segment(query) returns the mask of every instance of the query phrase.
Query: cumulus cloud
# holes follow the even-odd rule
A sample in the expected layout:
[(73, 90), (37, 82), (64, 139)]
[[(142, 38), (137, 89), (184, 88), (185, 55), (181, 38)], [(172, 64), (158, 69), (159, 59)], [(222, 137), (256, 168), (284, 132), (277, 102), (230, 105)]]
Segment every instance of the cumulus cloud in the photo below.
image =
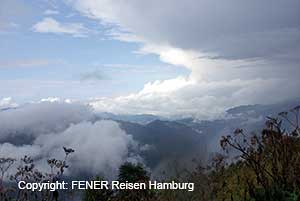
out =
[[(290, 88), (295, 88), (300, 85), (300, 82), (290, 82), (283, 80), (272, 79), (266, 80), (262, 79), (248, 80), (235, 79), (230, 81), (202, 82), (187, 80), (183, 78), (177, 78), (172, 80), (158, 81), (146, 84), (142, 91), (126, 96), (122, 96), (115, 98), (101, 98), (91, 101), (90, 104), (97, 110), (124, 114), (129, 113), (135, 113), (140, 114), (145, 113), (179, 118), (192, 117), (199, 119), (209, 119), (222, 118), (225, 114), (225, 110), (234, 106), (240, 105), (261, 103), (266, 104), (274, 103), (300, 97), (297, 93), (290, 92)], [(169, 85), (172, 85), (171, 90), (168, 90)], [(266, 90), (268, 94), (266, 96)]]
[(189, 76), (151, 83), (147, 84), (142, 91), (126, 96), (110, 99), (102, 98), (91, 104), (97, 108), (106, 108), (113, 111), (164, 114), (172, 115), (180, 113), (197, 112), (199, 117), (222, 111), (237, 104), (269, 103), (299, 96), (294, 92), (300, 87), (298, 76), (300, 72), (299, 64), (300, 46), (300, 27), (299, 0), (275, 0), (242, 2), (235, 0), (220, 2), (216, 0), (193, 0), (183, 1), (177, 0), (157, 1), (146, 1), (136, 0), (128, 2), (117, 0), (112, 1), (100, 0), (67, 0), (69, 4), (84, 15), (96, 20), (103, 24), (115, 25), (110, 34), (113, 38), (130, 42), (137, 42), (143, 44), (138, 52), (145, 54), (157, 54), (163, 62), (188, 68), (191, 72)]
[(54, 19), (50, 17), (46, 17), (41, 21), (37, 23), (32, 27), (35, 32), (46, 33), (63, 34), (67, 34), (71, 35), (75, 37), (86, 37), (89, 31), (90, 30), (83, 25), (84, 24), (78, 23), (61, 23)]
[(0, 110), (11, 108), (17, 107), (19, 105), (13, 101), (11, 97), (6, 97), (1, 99), (0, 100)]
[[(64, 157), (62, 146), (74, 148), (75, 152), (70, 159), (71, 169), (72, 173), (96, 174), (101, 173), (111, 177), (115, 176), (120, 165), (127, 160), (140, 160), (130, 155), (129, 150), (133, 150), (137, 145), (130, 135), (123, 131), (116, 122), (107, 120), (96, 121), (93, 118), (93, 112), (86, 106), (73, 103), (70, 104), (61, 102), (42, 102), (19, 107), (13, 110), (8, 110), (0, 112), (0, 134), (2, 143), (0, 143), (0, 157), (10, 157), (18, 159), (25, 155), (29, 155), (35, 159), (37, 164), (43, 171), (47, 171), (46, 160), (53, 157), (59, 159)], [(16, 144), (15, 140), (11, 142), (6, 141), (13, 136), (21, 139), (27, 135), (32, 137), (30, 142)]]
[(39, 135), (32, 144), (28, 144), (20, 146), (14, 145), (10, 143), (6, 143), (0, 144), (1, 157), (9, 157), (18, 159), (26, 155), (30, 156), (36, 160), (36, 164), (44, 171), (48, 171), (46, 163), (47, 159), (51, 158), (62, 159), (64, 155), (62, 148), (64, 146), (73, 148), (76, 152), (71, 157), (69, 162), (70, 170), (73, 174), (104, 174), (108, 177), (113, 177), (117, 174), (119, 166), (126, 161), (131, 159), (129, 156), (129, 148), (135, 146), (135, 143), (131, 136), (119, 128), (119, 126), (116, 122), (105, 120), (93, 123), (91, 122), (84, 122), (77, 124), (72, 124), (69, 128), (62, 132), (43, 135)]
[(43, 134), (60, 132), (68, 128), (71, 124), (75, 124), (81, 122), (85, 120), (91, 120), (94, 116), (88, 107), (78, 104), (69, 104), (61, 102), (43, 102), (38, 104), (29, 104), (17, 107), (17, 108), (0, 112), (0, 141), (4, 141), (8, 137), (20, 137), (25, 136), (36, 137)]
[(129, 153), (129, 147), (134, 146), (134, 142), (131, 136), (127, 135), (125, 131), (121, 130), (119, 126), (116, 122), (103, 120), (94, 123), (88, 122), (83, 122), (77, 125), (73, 125), (62, 133), (55, 134), (41, 135), (33, 142), (41, 147), (41, 153), (52, 153), (53, 157), (59, 155), (62, 146), (72, 147), (76, 152), (71, 159), (71, 163), (74, 167), (75, 171), (78, 171), (86, 173), (105, 173), (107, 176), (116, 174), (120, 165), (127, 160)]
[(191, 70), (190, 76), (185, 77), (181, 76), (173, 79), (165, 80), (159, 80), (145, 85), (141, 91), (124, 96), (113, 98), (102, 98), (96, 99), (90, 103), (95, 109), (103, 111), (109, 111), (117, 113), (146, 113), (171, 117), (193, 117), (201, 119), (209, 119), (222, 117), (226, 109), (239, 105), (246, 104), (268, 104), (283, 101), (288, 99), (299, 98), (299, 94), (296, 92), (300, 85), (300, 81), (297, 77), (300, 69), (296, 66), (288, 66), (284, 68), (274, 61), (267, 61), (247, 59), (231, 60), (210, 58), (207, 56), (196, 51), (165, 47), (161, 46), (153, 46), (147, 45), (140, 51), (151, 52), (158, 52), (161, 60), (165, 62), (186, 67)]

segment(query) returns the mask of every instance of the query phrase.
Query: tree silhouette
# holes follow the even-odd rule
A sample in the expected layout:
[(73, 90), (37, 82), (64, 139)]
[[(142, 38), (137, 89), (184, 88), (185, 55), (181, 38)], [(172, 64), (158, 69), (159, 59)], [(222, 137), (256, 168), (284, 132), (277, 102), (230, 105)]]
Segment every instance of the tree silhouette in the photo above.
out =
[[(300, 194), (299, 188), (300, 184), (300, 147), (299, 124), (299, 113), (300, 107), (298, 106), (287, 112), (281, 112), (276, 118), (268, 117), (265, 128), (260, 135), (253, 134), (248, 136), (242, 129), (236, 129), (232, 135), (223, 136), (220, 142), (221, 146), (226, 153), (231, 153), (235, 155), (234, 159), (230, 158), (233, 162), (237, 162), (235, 166), (234, 163), (225, 169), (228, 171), (234, 167), (236, 169), (235, 175), (242, 172), (244, 169), (248, 172), (238, 176), (242, 176), (247, 186), (246, 193), (252, 198), (259, 200), (279, 201), (298, 198)], [(227, 164), (218, 162), (224, 167)], [(219, 159), (224, 161), (224, 158)]]

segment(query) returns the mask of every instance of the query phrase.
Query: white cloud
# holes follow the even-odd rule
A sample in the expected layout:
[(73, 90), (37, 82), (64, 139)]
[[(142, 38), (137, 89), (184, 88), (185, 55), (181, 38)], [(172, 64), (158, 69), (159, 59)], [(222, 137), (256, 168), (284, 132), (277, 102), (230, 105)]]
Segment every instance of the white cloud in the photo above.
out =
[[(16, 109), (0, 112), (0, 125), (1, 131), (0, 140), (2, 140), (9, 136), (11, 137), (30, 136), (28, 137), (55, 132), (60, 132), (64, 130), (72, 124), (75, 124), (85, 120), (89, 120), (93, 118), (93, 114), (91, 113), (90, 109), (85, 106), (78, 104), (69, 104), (61, 102), (43, 102), (39, 103), (33, 103), (18, 107)], [(11, 103), (11, 99), (5, 102)]]
[(81, 171), (85, 173), (105, 173), (108, 177), (116, 174), (120, 165), (128, 158), (129, 153), (128, 149), (130, 146), (134, 146), (134, 142), (131, 136), (126, 134), (126, 132), (120, 129), (119, 125), (115, 122), (111, 121), (99, 121), (94, 123), (88, 122), (83, 122), (77, 125), (73, 125), (62, 133), (55, 134), (41, 135), (33, 143), (42, 147), (42, 153), (52, 153), (54, 156), (60, 154), (62, 146), (71, 147), (76, 150), (76, 151), (71, 159), (71, 168), (73, 165), (73, 170)]
[(18, 106), (18, 104), (13, 101), (11, 97), (8, 97), (0, 99), (0, 110), (3, 109), (9, 108), (13, 108)]
[(59, 14), (59, 11), (57, 10), (53, 10), (49, 9), (45, 11), (44, 10), (44, 15), (55, 15)]
[[(116, 122), (105, 120), (93, 123), (89, 122), (83, 122), (78, 124), (72, 125), (64, 131), (59, 133), (53, 133), (37, 136), (32, 144), (27, 144), (19, 146), (8, 143), (0, 144), (0, 157), (9, 157), (19, 159), (25, 155), (31, 156), (39, 168), (43, 171), (49, 170), (46, 165), (47, 159), (52, 158), (61, 159), (65, 156), (61, 147), (70, 147), (74, 149), (75, 153), (71, 157), (68, 164), (70, 165), (69, 171), (70, 171), (74, 174), (81, 173), (94, 175), (97, 174), (105, 174), (105, 176), (111, 178), (115, 177), (121, 164), (132, 158), (129, 153), (129, 147), (135, 147), (136, 143), (129, 134), (128, 136), (125, 131), (121, 130), (119, 126)], [(136, 160), (140, 160), (138, 157)]]
[(75, 37), (86, 37), (89, 32), (89, 29), (84, 26), (83, 24), (79, 23), (61, 23), (52, 18), (48, 17), (46, 18), (45, 18), (41, 21), (37, 23), (32, 27), (35, 32), (45, 33), (64, 34), (69, 34)]
[(69, 4), (84, 15), (96, 20), (105, 25), (115, 25), (110, 34), (113, 38), (130, 42), (138, 42), (144, 44), (138, 53), (149, 54), (157, 54), (161, 61), (175, 65), (183, 66), (191, 70), (191, 74), (185, 78), (178, 78), (146, 84), (142, 91), (126, 96), (112, 98), (101, 98), (91, 103), (95, 108), (127, 113), (150, 113), (168, 115), (175, 115), (192, 113), (200, 117), (210, 117), (222, 112), (227, 108), (239, 104), (262, 103), (270, 103), (299, 96), (295, 93), (300, 85), (298, 75), (300, 74), (299, 63), (300, 46), (298, 42), (300, 37), (299, 8), (299, 1), (293, 0), (284, 1), (276, 0), (241, 2), (234, 0), (223, 2), (215, 0), (194, 0), (182, 1), (178, 0), (154, 1), (135, 0), (128, 2), (117, 0), (110, 1), (104, 0), (68, 0)]
[(51, 103), (55, 102), (59, 102), (62, 100), (58, 97), (47, 97), (49, 98), (45, 98), (41, 99), (41, 102), (51, 102)]
[(184, 77), (180, 77), (168, 80), (156, 81), (152, 83), (147, 83), (140, 92), (124, 96), (113, 98), (100, 98), (95, 100), (90, 103), (95, 109), (103, 111), (110, 111), (116, 113), (148, 113), (158, 115), (182, 117), (195, 117), (201, 119), (208, 119), (220, 117), (224, 114), (225, 110), (232, 107), (243, 104), (268, 104), (295, 98), (299, 98), (300, 95), (289, 89), (296, 89), (300, 86), (300, 82), (296, 76), (299, 69), (291, 67), (284, 69), (278, 64), (273, 64), (269, 61), (257, 60), (243, 60), (209, 59), (204, 55), (192, 50), (183, 50), (179, 48), (173, 48), (165, 46), (151, 46), (147, 45), (140, 51), (145, 52), (155, 52), (159, 54), (162, 61), (176, 65), (184, 66), (191, 70), (190, 76)]
[[(238, 79), (227, 81), (219, 81), (209, 82), (203, 81), (193, 82), (189, 79), (177, 78), (172, 80), (158, 81), (146, 84), (143, 90), (138, 93), (112, 98), (101, 98), (93, 100), (89, 103), (97, 110), (102, 111), (108, 111), (116, 113), (136, 113), (140, 114), (145, 113), (164, 116), (181, 118), (188, 117), (192, 117), (200, 119), (209, 119), (220, 118), (223, 116), (226, 109), (239, 105), (260, 103), (265, 104), (273, 103), (299, 97), (297, 93), (288, 90), (299, 86), (300, 82), (288, 82), (288, 80), (267, 79), (243, 80)], [(168, 90), (171, 84), (171, 90)]]
[[(129, 153), (129, 149), (135, 148), (138, 144), (128, 134), (119, 127), (118, 123), (111, 121), (94, 121), (93, 114), (89, 107), (74, 103), (69, 104), (55, 101), (57, 102), (44, 102), (24, 105), (12, 110), (8, 110), (0, 112), (0, 157), (10, 157), (18, 159), (26, 155), (33, 157), (38, 167), (44, 171), (48, 170), (46, 160), (53, 157), (61, 160), (64, 156), (62, 148), (63, 146), (75, 149), (75, 153), (71, 157), (69, 162), (70, 166), (69, 170), (73, 173), (95, 174), (105, 173), (106, 176), (111, 177), (115, 176), (120, 165), (127, 160), (132, 157)], [(31, 139), (28, 143), (27, 136)]]

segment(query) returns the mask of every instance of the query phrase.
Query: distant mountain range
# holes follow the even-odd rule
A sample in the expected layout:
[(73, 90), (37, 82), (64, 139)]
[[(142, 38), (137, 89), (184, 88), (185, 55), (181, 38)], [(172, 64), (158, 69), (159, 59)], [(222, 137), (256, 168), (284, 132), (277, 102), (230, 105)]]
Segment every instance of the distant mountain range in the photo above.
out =
[(168, 168), (165, 166), (171, 165), (175, 162), (180, 162), (184, 160), (192, 161), (192, 159), (198, 157), (202, 154), (206, 153), (205, 136), (194, 129), (184, 124), (174, 121), (169, 121), (155, 120), (150, 123), (145, 125), (128, 122), (119, 122), (122, 129), (124, 129), (128, 134), (132, 135), (134, 139), (142, 145), (142, 149), (140, 154), (145, 160), (146, 165), (154, 169), (163, 169)]
[(191, 161), (194, 159), (205, 161), (211, 152), (219, 151), (219, 141), (221, 136), (231, 133), (237, 128), (243, 128), (247, 133), (255, 132), (259, 133), (264, 126), (267, 116), (274, 116), (283, 111), (287, 111), (300, 104), (299, 100), (294, 100), (270, 105), (248, 105), (236, 107), (229, 109), (224, 119), (210, 120), (199, 120), (191, 118), (172, 120), (152, 115), (117, 115), (109, 113), (103, 113), (99, 115), (99, 118), (111, 119), (119, 122), (122, 129), (124, 129), (127, 133), (132, 135), (135, 140), (146, 147), (141, 154), (149, 167), (154, 168), (161, 167), (162, 163), (165, 169), (167, 163), (171, 164), (175, 161), (179, 162), (183, 160), (186, 166), (186, 161)]
[[(157, 175), (167, 172), (171, 175), (170, 170), (177, 166), (180, 168), (186, 168), (193, 165), (193, 160), (204, 162), (209, 158), (211, 152), (219, 151), (219, 141), (221, 136), (231, 133), (237, 128), (242, 128), (248, 132), (260, 132), (264, 125), (267, 116), (276, 115), (280, 112), (289, 110), (300, 104), (300, 99), (298, 100), (288, 101), (276, 104), (268, 105), (248, 105), (235, 107), (227, 110), (225, 118), (213, 120), (200, 120), (191, 118), (177, 119), (169, 119), (153, 115), (144, 114), (140, 115), (118, 115), (110, 113), (96, 113), (95, 118), (91, 121), (98, 121), (104, 119), (114, 120), (119, 123), (120, 127), (128, 134), (132, 135), (133, 139), (139, 144), (139, 154), (143, 159), (145, 164)], [(10, 142), (17, 145), (30, 144), (32, 139), (25, 136), (21, 138), (7, 138), (5, 142)], [(14, 108), (7, 108), (1, 110), (8, 110)]]
[(101, 113), (97, 113), (97, 116), (104, 119), (109, 119), (119, 121), (124, 121), (129, 122), (136, 123), (144, 125), (149, 123), (155, 120), (166, 120), (166, 118), (161, 117), (149, 114), (131, 115), (119, 115), (107, 112), (99, 112)]

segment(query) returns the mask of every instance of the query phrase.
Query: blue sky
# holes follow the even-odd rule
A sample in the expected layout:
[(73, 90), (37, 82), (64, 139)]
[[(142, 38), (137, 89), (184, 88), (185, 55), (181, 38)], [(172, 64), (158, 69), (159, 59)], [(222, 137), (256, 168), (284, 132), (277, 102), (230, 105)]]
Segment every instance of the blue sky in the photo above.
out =
[(168, 116), (195, 116), (199, 118), (214, 118), (223, 114), (226, 109), (239, 105), (252, 104), (269, 104), (299, 97), (300, 75), (300, 25), (299, 0), (255, 0), (244, 2), (237, 0), (229, 0), (225, 2), (217, 0), (133, 0), (127, 1), (119, 0), (0, 0), (0, 107), (10, 102), (24, 103), (54, 97), (83, 101), (97, 110), (118, 113), (147, 113)]
[[(4, 90), (0, 87), (1, 95), (12, 97), (18, 101), (26, 102), (27, 101), (37, 100), (50, 96), (81, 100), (95, 97), (123, 95), (132, 92), (136, 92), (142, 89), (145, 83), (154, 81), (167, 79), (189, 73), (184, 67), (175, 67), (160, 61), (157, 55), (149, 54), (140, 54), (136, 52), (141, 45), (137, 42), (127, 42), (116, 40), (109, 36), (107, 32), (114, 27), (111, 25), (103, 25), (98, 21), (82, 16), (64, 3), (57, 3), (53, 4), (44, 1), (3, 1), (7, 8), (13, 12), (5, 11), (3, 20), (8, 25), (1, 29), (0, 42), (0, 80), (9, 82), (10, 90)], [(71, 34), (49, 33), (42, 33), (34, 31), (33, 26), (37, 23), (46, 18), (50, 18), (61, 23), (80, 23), (89, 29), (89, 33), (83, 37), (76, 37)], [(16, 5), (21, 8), (17, 16), (13, 10)], [(28, 88), (19, 87), (26, 81)], [(52, 87), (51, 82), (56, 82)], [(28, 90), (27, 96), (24, 90)], [(38, 87), (31, 85), (41, 85)], [(23, 90), (21, 94), (17, 92)]]

